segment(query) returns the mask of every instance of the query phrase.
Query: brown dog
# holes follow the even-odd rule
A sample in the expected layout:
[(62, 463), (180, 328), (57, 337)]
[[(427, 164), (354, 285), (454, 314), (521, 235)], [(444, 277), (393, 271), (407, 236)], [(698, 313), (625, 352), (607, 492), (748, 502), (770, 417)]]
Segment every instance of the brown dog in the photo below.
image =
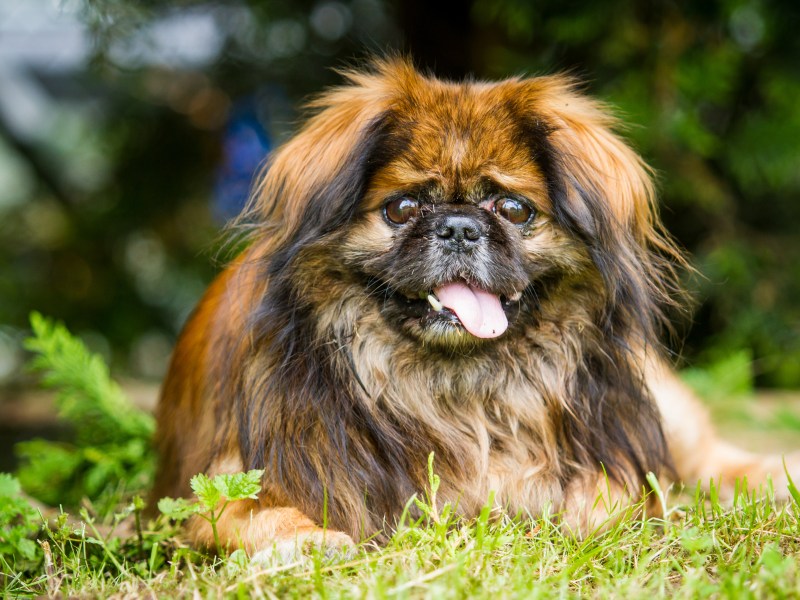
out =
[[(750, 455), (717, 440), (704, 410), (664, 364), (657, 336), (665, 324), (663, 309), (675, 304), (680, 253), (660, 228), (650, 176), (642, 160), (611, 131), (615, 123), (601, 105), (580, 95), (564, 76), (457, 84), (422, 76), (403, 60), (378, 61), (370, 72), (347, 72), (348, 85), (330, 91), (312, 104), (318, 112), (296, 136), (275, 153), (247, 217), (253, 223), (250, 246), (211, 286), (185, 329), (175, 350), (158, 411), (161, 464), (154, 495), (187, 495), (191, 475), (265, 468), (260, 500), (230, 506), (218, 527), (224, 543), (256, 551), (276, 544), (321, 543), (337, 546), (371, 535), (386, 536), (411, 495), (425, 489), (427, 456), (434, 451), (442, 501), (454, 501), (465, 515), (475, 515), (493, 490), (499, 508), (536, 515), (549, 508), (582, 532), (606, 519), (609, 502), (594, 503), (609, 477), (612, 505), (641, 498), (647, 472), (692, 483), (716, 478), (728, 489), (739, 476), (759, 485), (771, 473), (781, 494), (787, 485), (779, 458)], [(204, 520), (188, 525), (195, 544), (210, 544), (211, 531)], [(321, 530), (326, 500), (328, 533)]]

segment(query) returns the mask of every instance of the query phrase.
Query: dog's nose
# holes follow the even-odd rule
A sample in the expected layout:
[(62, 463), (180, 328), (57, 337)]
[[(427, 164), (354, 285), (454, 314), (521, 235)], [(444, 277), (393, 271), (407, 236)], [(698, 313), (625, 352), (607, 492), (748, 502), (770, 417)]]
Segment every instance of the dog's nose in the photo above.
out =
[(436, 235), (442, 240), (461, 245), (468, 245), (479, 240), (482, 234), (480, 223), (470, 216), (464, 215), (447, 215), (438, 223), (435, 229)]

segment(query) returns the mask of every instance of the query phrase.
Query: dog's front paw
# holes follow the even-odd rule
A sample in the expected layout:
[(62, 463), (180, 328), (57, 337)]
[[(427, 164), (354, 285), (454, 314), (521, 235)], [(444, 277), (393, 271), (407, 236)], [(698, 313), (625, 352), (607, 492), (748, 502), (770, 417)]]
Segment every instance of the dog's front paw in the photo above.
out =
[(305, 562), (316, 553), (320, 554), (329, 559), (338, 558), (348, 558), (354, 553), (356, 545), (352, 538), (343, 532), (319, 529), (308, 531), (298, 531), (293, 537), (283, 537), (275, 539), (271, 545), (255, 552), (251, 558), (251, 564), (257, 566), (285, 565), (297, 562), (301, 563)]

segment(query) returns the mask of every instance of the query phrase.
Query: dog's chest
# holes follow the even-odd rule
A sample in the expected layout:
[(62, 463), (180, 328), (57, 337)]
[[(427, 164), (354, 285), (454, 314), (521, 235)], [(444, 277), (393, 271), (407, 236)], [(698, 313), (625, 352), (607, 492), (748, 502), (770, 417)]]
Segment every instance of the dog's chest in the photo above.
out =
[(371, 410), (377, 419), (401, 424), (400, 438), (413, 441), (415, 447), (410, 455), (418, 457), (407, 467), (420, 472), (430, 451), (435, 453), (434, 468), (443, 481), (440, 498), (456, 502), (465, 514), (477, 514), (493, 492), (495, 504), (512, 512), (522, 511), (540, 515), (549, 503), (557, 510), (562, 501), (562, 474), (565, 468), (558, 427), (563, 400), (570, 392), (569, 348), (554, 335), (516, 350), (510, 346), (494, 355), (445, 360), (421, 359), (413, 354), (367, 342), (354, 348), (354, 358), (362, 381), (371, 397)]
[(556, 391), (546, 386), (557, 379), (546, 373), (537, 380), (522, 371), (495, 373), (492, 378), (486, 371), (454, 374), (443, 371), (429, 371), (385, 381), (383, 408), (410, 424), (421, 445), (420, 454), (435, 451), (434, 469), (442, 478), (441, 499), (456, 502), (463, 514), (476, 515), (492, 495), (494, 504), (513, 513), (541, 514), (549, 504), (558, 510), (563, 496), (559, 475), (562, 471), (561, 456), (552, 407), (548, 406), (547, 396), (555, 397)]
[(552, 418), (540, 396), (531, 393), (524, 407), (520, 407), (506, 401), (491, 399), (489, 403), (474, 409), (473, 431), (465, 436), (461, 447), (466, 467), (451, 485), (451, 491), (457, 494), (466, 514), (476, 514), (491, 496), (494, 506), (512, 513), (541, 514), (548, 505), (557, 510), (561, 503), (563, 492), (560, 478), (562, 453), (559, 449)]

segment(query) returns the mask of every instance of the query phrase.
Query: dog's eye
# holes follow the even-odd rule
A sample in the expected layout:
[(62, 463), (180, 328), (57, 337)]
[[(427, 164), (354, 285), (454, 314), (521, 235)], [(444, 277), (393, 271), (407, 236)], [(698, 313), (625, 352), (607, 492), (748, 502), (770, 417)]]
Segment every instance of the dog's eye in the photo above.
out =
[(397, 225), (401, 225), (406, 223), (418, 214), (419, 208), (419, 202), (412, 198), (405, 196), (393, 200), (387, 203), (384, 207), (384, 214), (386, 219), (391, 223)]
[(533, 215), (533, 209), (525, 203), (519, 200), (512, 198), (500, 198), (494, 202), (493, 208), (494, 212), (515, 225), (523, 225), (529, 222)]

